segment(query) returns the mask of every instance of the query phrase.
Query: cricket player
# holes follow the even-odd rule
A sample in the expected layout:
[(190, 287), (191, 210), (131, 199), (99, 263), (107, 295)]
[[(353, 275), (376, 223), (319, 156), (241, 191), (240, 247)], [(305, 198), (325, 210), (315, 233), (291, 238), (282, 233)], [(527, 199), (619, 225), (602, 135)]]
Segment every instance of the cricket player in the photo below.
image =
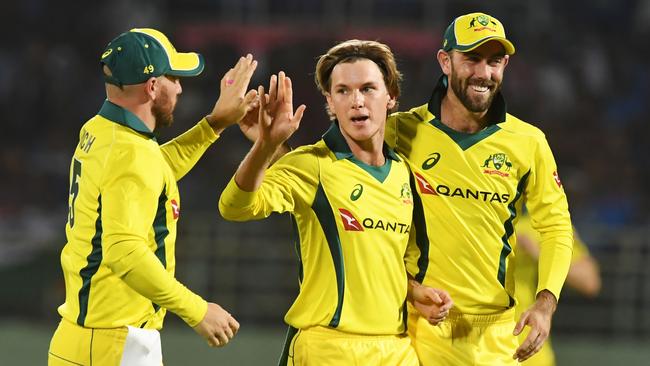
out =
[(215, 303), (209, 303), (174, 279), (176, 226), (180, 215), (181, 205), (177, 183), (192, 167), (226, 127), (239, 121), (256, 103), (257, 91), (245, 92), (256, 64), (251, 55), (242, 58), (221, 80), (221, 94), (212, 111), (184, 134), (161, 146), (157, 142), (154, 130), (172, 124), (174, 108), (182, 91), (180, 77), (195, 76), (202, 72), (205, 62), (200, 54), (177, 52), (166, 36), (156, 29), (133, 29), (118, 36), (109, 43), (100, 60), (107, 96), (98, 113), (82, 126), (70, 170), (69, 214), (66, 229), (67, 242), (60, 254), (66, 292), (65, 302), (58, 310), (62, 318), (51, 340), (48, 357), (48, 365), (162, 365), (159, 331), (167, 310), (174, 312), (213, 346), (224, 346), (236, 333), (240, 325), (229, 313)]
[[(408, 328), (422, 365), (515, 365), (531, 356), (540, 349), (549, 333), (553, 313), (570, 264), (573, 238), (567, 201), (550, 148), (542, 131), (508, 113), (505, 99), (500, 91), (505, 69), (516, 48), (507, 38), (502, 23), (492, 16), (482, 13), (473, 13), (456, 17), (446, 29), (442, 47), (436, 54), (442, 73), (427, 104), (390, 116), (386, 127), (386, 142), (406, 158), (413, 175), (414, 219), (417, 247), (407, 258), (407, 269), (416, 280), (427, 286), (447, 289), (454, 300), (454, 307), (446, 321), (435, 327), (410, 310)], [(540, 234), (539, 279), (535, 301), (516, 322), (512, 260), (516, 239), (514, 228), (524, 201), (530, 210), (532, 225)], [(520, 346), (517, 337), (525, 326), (530, 327), (528, 336)]]
[[(516, 291), (515, 295), (517, 302), (515, 315), (519, 316), (529, 308), (535, 301), (535, 292), (537, 285), (537, 277), (540, 235), (532, 227), (529, 215), (524, 214), (516, 224), (517, 240), (516, 254), (514, 259)], [(601, 281), (598, 264), (595, 258), (591, 256), (587, 247), (574, 229), (574, 236), (573, 253), (569, 270), (565, 284), (574, 289), (587, 298), (593, 298), (597, 296), (601, 287)], [(549, 338), (539, 352), (522, 363), (523, 366), (556, 366), (555, 356)], [(524, 330), (519, 336), (520, 343), (524, 341), (528, 335), (528, 331)]]
[[(399, 82), (401, 78), (392, 53), (386, 45), (371, 41), (350, 40), (336, 45), (319, 58), (316, 68), (316, 83), (326, 99), (329, 113), (334, 123), (316, 144), (301, 147), (283, 156), (269, 168), (273, 155), (297, 128), (305, 110), (304, 104), (293, 111), (291, 80), (282, 73), (271, 79), (269, 97), (260, 97), (259, 136), (220, 197), (219, 208), (225, 219), (240, 221), (266, 218), (273, 212), (290, 212), (299, 237), (296, 247), (300, 263), (300, 292), (284, 319), (290, 326), (280, 365), (420, 365), (405, 330), (405, 303), (408, 297), (433, 325), (443, 320), (452, 304), (446, 292), (419, 285), (408, 287), (404, 258), (410, 232), (413, 202), (409, 181), (410, 174), (404, 160), (384, 144), (384, 131), (387, 112), (395, 107), (400, 93)], [(258, 89), (258, 95), (264, 95), (264, 89)]]

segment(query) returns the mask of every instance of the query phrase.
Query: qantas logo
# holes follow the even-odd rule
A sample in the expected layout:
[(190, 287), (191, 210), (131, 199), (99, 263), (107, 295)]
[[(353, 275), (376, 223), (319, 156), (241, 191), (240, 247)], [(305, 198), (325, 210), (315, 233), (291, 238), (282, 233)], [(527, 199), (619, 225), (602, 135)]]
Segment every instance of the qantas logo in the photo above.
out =
[(507, 203), (510, 198), (510, 194), (470, 189), (469, 188), (465, 189), (456, 187), (450, 187), (443, 184), (439, 184), (434, 187), (420, 174), (416, 172), (413, 172), (422, 195), (427, 194), (438, 196), (457, 197), (468, 199), (474, 199), (486, 202), (490, 202)]
[(341, 208), (339, 208), (339, 212), (342, 219), (343, 224), (346, 231), (364, 231), (364, 230), (360, 223), (354, 216), (351, 212), (345, 209)]
[(416, 172), (414, 173), (419, 189), (420, 187), (420, 192), (423, 194), (428, 194), (437, 195), (437, 194), (433, 188), (426, 180), (423, 176)]
[(436, 186), (436, 192), (440, 195), (450, 197), (458, 197), (468, 199), (473, 199), (486, 202), (490, 202), (507, 203), (510, 198), (510, 194), (506, 193), (502, 194), (495, 192), (486, 191), (469, 189), (455, 188), (440, 184)]
[(363, 229), (376, 229), (385, 231), (389, 231), (402, 234), (409, 233), (411, 225), (397, 222), (391, 222), (380, 219), (364, 218), (361, 223), (348, 209), (339, 208), (339, 213), (341, 217), (344, 228), (347, 231), (366, 231)]
[(170, 202), (170, 204), (172, 208), (173, 217), (174, 219), (178, 219), (180, 214), (180, 207), (176, 200), (174, 199), (173, 198)]

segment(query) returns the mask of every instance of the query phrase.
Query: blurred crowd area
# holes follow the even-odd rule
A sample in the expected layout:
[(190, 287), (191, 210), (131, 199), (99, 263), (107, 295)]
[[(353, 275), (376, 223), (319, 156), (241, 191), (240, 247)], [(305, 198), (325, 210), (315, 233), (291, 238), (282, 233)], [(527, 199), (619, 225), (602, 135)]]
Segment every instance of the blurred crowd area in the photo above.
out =
[[(650, 0), (634, 0), (577, 2), (558, 0), (517, 1), (345, 0), (238, 0), (134, 1), (118, 0), (99, 2), (28, 0), (5, 3), (0, 17), (3, 39), (0, 45), (0, 116), (3, 128), (0, 137), (0, 267), (47, 250), (58, 251), (64, 243), (70, 158), (77, 143), (79, 127), (99, 110), (105, 96), (98, 60), (107, 43), (116, 35), (133, 27), (153, 27), (165, 32), (180, 51), (198, 51), (206, 57), (206, 70), (200, 77), (183, 80), (183, 90), (173, 128), (159, 132), (163, 142), (185, 130), (209, 112), (219, 94), (219, 80), (241, 55), (251, 52), (260, 62), (250, 87), (268, 83), (269, 75), (284, 69), (293, 79), (296, 104), (304, 103), (309, 106), (300, 129), (290, 142), (294, 146), (315, 142), (330, 124), (324, 109), (324, 98), (317, 92), (313, 79), (316, 58), (338, 41), (353, 38), (376, 39), (392, 46), (404, 77), (401, 111), (427, 102), (440, 70), (435, 58), (445, 27), (458, 15), (475, 11), (487, 12), (502, 21), (517, 50), (506, 70), (503, 89), (510, 113), (543, 129), (552, 147), (569, 200), (574, 222), (578, 227), (624, 230), (630, 227), (643, 228), (650, 224), (650, 149), (649, 145), (650, 79), (648, 40), (650, 36)], [(209, 150), (195, 169), (180, 182), (184, 210), (211, 212), (218, 221), (217, 198), (250, 145), (234, 126)]]

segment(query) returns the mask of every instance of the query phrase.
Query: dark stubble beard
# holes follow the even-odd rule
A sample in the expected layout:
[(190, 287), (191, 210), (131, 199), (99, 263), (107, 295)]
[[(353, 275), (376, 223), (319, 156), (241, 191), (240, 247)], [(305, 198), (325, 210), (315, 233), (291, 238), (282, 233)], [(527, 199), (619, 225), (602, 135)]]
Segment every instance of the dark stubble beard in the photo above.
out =
[(168, 127), (172, 125), (174, 121), (173, 112), (174, 108), (167, 93), (161, 93), (159, 97), (155, 100), (151, 110), (156, 122), (156, 128), (161, 127)]
[[(491, 105), (494, 98), (499, 90), (500, 90), (501, 84), (492, 80), (468, 79), (461, 80), (461, 78), (456, 74), (452, 65), (451, 71), (450, 84), (453, 91), (465, 108), (474, 113), (481, 113), (487, 111)], [(489, 97), (486, 99), (477, 100), (470, 97), (467, 92), (470, 85), (489, 86), (490, 93)]]

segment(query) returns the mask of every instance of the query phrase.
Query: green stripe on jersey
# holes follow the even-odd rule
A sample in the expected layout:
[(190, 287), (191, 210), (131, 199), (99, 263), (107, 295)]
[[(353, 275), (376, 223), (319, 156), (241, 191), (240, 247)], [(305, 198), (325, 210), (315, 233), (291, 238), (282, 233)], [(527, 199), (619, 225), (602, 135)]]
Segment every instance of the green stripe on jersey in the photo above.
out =
[[(153, 225), (154, 235), (157, 246), (155, 254), (165, 268), (167, 265), (166, 261), (165, 240), (169, 233), (167, 226), (167, 212), (166, 207), (167, 197), (165, 193), (165, 186), (159, 198), (157, 211), (154, 220)], [(160, 307), (159, 305), (153, 303), (154, 312), (158, 311)]]
[(421, 284), (425, 277), (429, 262), (429, 241), (425, 216), (422, 201), (415, 182), (414, 175), (410, 174), (410, 183), (413, 200), (413, 227), (415, 227), (416, 233), (416, 243), (420, 251), (420, 256), (417, 263), (418, 267), (418, 272), (415, 276), (415, 280)]
[[(522, 195), (527, 179), (531, 171), (528, 171), (521, 179), (518, 184), (516, 190), (516, 194), (514, 198), (508, 206), (508, 209), (510, 216), (504, 223), (505, 234), (502, 238), (503, 247), (500, 255), (498, 272), (497, 277), (500, 283), (505, 287), (506, 261), (507, 256), (511, 253), (512, 249), (508, 241), (514, 232), (513, 222), (517, 215), (516, 204), (519, 199)], [(511, 300), (511, 306), (512, 304), (512, 298)]]
[(99, 269), (102, 258), (102, 254), (101, 239), (103, 231), (101, 217), (101, 195), (98, 198), (98, 206), (97, 211), (98, 215), (95, 224), (95, 233), (91, 240), (92, 248), (90, 254), (86, 257), (87, 265), (79, 271), (82, 281), (82, 285), (78, 293), (79, 309), (79, 314), (77, 320), (77, 325), (84, 326), (88, 308), (91, 283), (92, 278)]
[(303, 260), (302, 262), (301, 247), (300, 234), (294, 214), (290, 214), (290, 216), (294, 238), (294, 247), (298, 258), (299, 270), (299, 281), (301, 284), (304, 276)]
[(323, 232), (328, 244), (333, 261), (335, 270), (338, 295), (337, 307), (331, 320), (329, 326), (336, 328), (339, 324), (343, 303), (345, 286), (344, 267), (340, 237), (337, 228), (331, 205), (320, 182), (319, 183), (312, 208), (320, 223)]
[(154, 219), (153, 226), (155, 240), (157, 244), (157, 248), (155, 254), (166, 269), (165, 239), (169, 233), (167, 226), (167, 212), (166, 207), (167, 197), (165, 193), (165, 189), (164, 189), (159, 198), (157, 211)]

